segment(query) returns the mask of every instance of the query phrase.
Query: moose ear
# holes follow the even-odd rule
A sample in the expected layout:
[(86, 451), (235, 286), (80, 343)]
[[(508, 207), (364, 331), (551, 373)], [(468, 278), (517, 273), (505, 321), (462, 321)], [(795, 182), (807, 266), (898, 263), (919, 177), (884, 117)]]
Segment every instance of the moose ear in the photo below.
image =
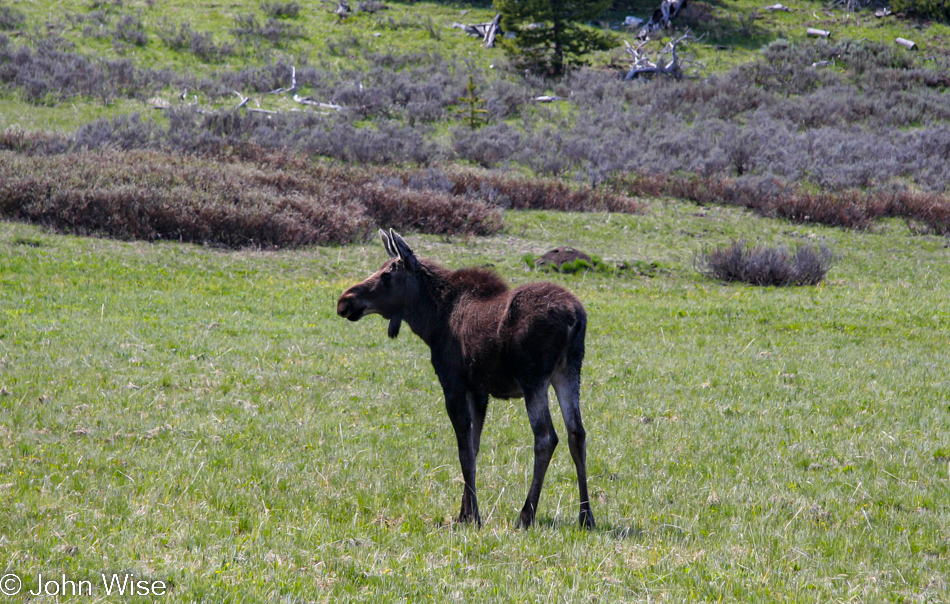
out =
[(385, 248), (390, 258), (394, 258), (398, 257), (398, 253), (394, 249), (392, 242), (388, 234), (383, 230), (379, 228), (379, 234)]
[(419, 262), (414, 253), (404, 239), (397, 233), (394, 230), (390, 229), (390, 235), (393, 246), (398, 255), (404, 262), (407, 268), (411, 270), (417, 270), (419, 266)]

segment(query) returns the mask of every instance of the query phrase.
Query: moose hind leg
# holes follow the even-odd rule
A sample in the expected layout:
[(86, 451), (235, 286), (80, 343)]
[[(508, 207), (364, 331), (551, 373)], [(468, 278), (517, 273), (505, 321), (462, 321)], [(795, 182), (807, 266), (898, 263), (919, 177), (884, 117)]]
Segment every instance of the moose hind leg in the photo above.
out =
[(567, 368), (552, 375), (552, 382), (558, 399), (568, 436), (569, 449), (577, 471), (580, 506), (579, 521), (581, 526), (585, 528), (594, 528), (595, 523), (589, 500), (587, 481), (586, 456), (586, 433), (581, 419), (579, 395), (580, 389), (580, 372)]
[(475, 486), (476, 466), (476, 452), (475, 448), (472, 411), (466, 394), (450, 394), (446, 391), (446, 407), (456, 435), (459, 459), (463, 475), (464, 485), (458, 522), (462, 523), (473, 522), (480, 526), (481, 522), (479, 513)]
[(522, 387), (525, 397), (526, 406), (529, 420), (534, 436), (534, 451), (535, 457), (533, 475), (526, 501), (520, 515), (519, 525), (523, 528), (528, 528), (535, 522), (536, 512), (545, 475), (558, 441), (548, 407), (547, 382), (532, 388)]

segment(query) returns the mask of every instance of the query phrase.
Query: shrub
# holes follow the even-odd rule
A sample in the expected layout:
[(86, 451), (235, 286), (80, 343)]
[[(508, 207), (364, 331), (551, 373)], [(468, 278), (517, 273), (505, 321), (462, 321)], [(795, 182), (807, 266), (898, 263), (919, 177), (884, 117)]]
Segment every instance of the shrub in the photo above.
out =
[(834, 256), (830, 249), (822, 244), (817, 247), (809, 245), (801, 245), (794, 251), (789, 251), (785, 246), (771, 247), (760, 245), (749, 247), (744, 241), (733, 241), (730, 246), (703, 252), (696, 260), (698, 270), (706, 276), (728, 282), (739, 281), (759, 286), (815, 285), (821, 282), (832, 265)]
[(495, 124), (484, 127), (476, 132), (466, 128), (457, 128), (453, 130), (453, 149), (460, 158), (474, 162), (483, 167), (489, 168), (499, 164), (513, 156), (520, 146), (520, 135), (506, 124)]
[(235, 27), (231, 29), (232, 35), (246, 42), (266, 41), (275, 46), (281, 46), (287, 43), (290, 39), (303, 38), (305, 34), (301, 27), (287, 23), (272, 17), (262, 24), (257, 19), (254, 14), (241, 14), (234, 17)]
[(221, 62), (227, 57), (234, 54), (234, 46), (228, 43), (216, 44), (212, 32), (198, 32), (193, 30), (189, 22), (183, 22), (176, 26), (166, 20), (159, 22), (157, 36), (171, 49), (190, 52), (205, 62)]
[(472, 170), (456, 169), (449, 172), (449, 178), (454, 184), (453, 193), (463, 195), (486, 194), (501, 207), (516, 209), (540, 209), (566, 211), (601, 211), (631, 213), (639, 213), (645, 211), (646, 205), (613, 190), (597, 189), (583, 185), (570, 186), (562, 180), (554, 179), (529, 178), (493, 172), (479, 172)]
[(19, 28), (26, 22), (26, 17), (24, 13), (15, 8), (0, 4), (0, 31), (9, 30), (14, 30)]
[(141, 19), (132, 15), (125, 15), (119, 20), (113, 33), (113, 40), (125, 42), (137, 46), (145, 46), (148, 42), (148, 37)]
[(268, 2), (266, 1), (261, 3), (260, 7), (263, 12), (270, 17), (276, 19), (280, 19), (284, 18), (295, 19), (299, 16), (300, 11), (300, 7), (299, 3), (295, 1), (287, 2)]
[(502, 217), (497, 207), (483, 201), (468, 197), (459, 197), (429, 190), (421, 191), (378, 184), (368, 184), (351, 191), (375, 224), (388, 225), (394, 228), (406, 229), (438, 234), (469, 233), (476, 235), (487, 235), (497, 233), (503, 226)]
[(382, 2), (378, 0), (361, 0), (357, 3), (356, 12), (364, 12), (369, 14), (373, 14), (382, 10), (388, 9), (388, 7)]
[(24, 99), (34, 104), (51, 103), (73, 96), (84, 96), (108, 102), (118, 96), (133, 97), (176, 83), (179, 79), (170, 72), (136, 68), (133, 62), (127, 59), (111, 60), (85, 56), (74, 51), (72, 44), (60, 38), (50, 36), (39, 41), (34, 48), (26, 46), (0, 48), (0, 83), (17, 88)]
[[(330, 168), (279, 155), (267, 155), (259, 149), (245, 148), (252, 161), (229, 158), (199, 158), (153, 151), (73, 153), (51, 156), (28, 156), (0, 150), (0, 217), (42, 224), (63, 232), (128, 239), (170, 239), (230, 247), (292, 247), (317, 244), (339, 244), (364, 239), (378, 224), (438, 234), (494, 234), (503, 226), (498, 208), (482, 200), (410, 189), (398, 182), (372, 183), (369, 174), (354, 169)], [(8, 147), (24, 146), (28, 141), (11, 135), (7, 137)]]

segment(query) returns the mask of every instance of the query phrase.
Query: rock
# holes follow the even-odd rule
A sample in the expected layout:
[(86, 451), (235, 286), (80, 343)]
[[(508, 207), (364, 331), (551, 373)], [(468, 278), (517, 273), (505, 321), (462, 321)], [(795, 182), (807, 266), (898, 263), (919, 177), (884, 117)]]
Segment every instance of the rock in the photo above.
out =
[(593, 264), (591, 257), (587, 254), (571, 247), (560, 247), (548, 251), (537, 260), (537, 265), (551, 265), (559, 267), (566, 263), (575, 261), (581, 259)]

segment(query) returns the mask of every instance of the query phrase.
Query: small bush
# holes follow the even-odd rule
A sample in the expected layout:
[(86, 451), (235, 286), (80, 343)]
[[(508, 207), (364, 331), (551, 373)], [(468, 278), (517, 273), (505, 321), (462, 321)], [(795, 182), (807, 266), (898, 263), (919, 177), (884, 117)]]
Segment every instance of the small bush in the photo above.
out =
[(816, 285), (821, 282), (832, 265), (835, 256), (824, 244), (817, 246), (803, 245), (792, 251), (783, 246), (771, 247), (760, 245), (751, 247), (741, 240), (732, 242), (731, 246), (703, 252), (697, 259), (697, 269), (706, 276), (728, 282), (738, 281), (760, 286)]
[(9, 30), (14, 30), (19, 28), (25, 23), (26, 19), (25, 14), (15, 8), (0, 4), (0, 31)]
[(132, 15), (125, 15), (119, 20), (113, 33), (113, 40), (124, 42), (138, 46), (145, 46), (148, 42), (148, 37), (141, 19)]
[(234, 54), (234, 46), (228, 43), (216, 44), (212, 32), (198, 32), (193, 30), (189, 22), (182, 22), (177, 26), (165, 20), (159, 23), (157, 34), (164, 44), (173, 50), (187, 51), (206, 62), (215, 63), (223, 61), (227, 57)]
[(286, 2), (270, 2), (264, 1), (260, 6), (262, 11), (269, 17), (276, 19), (296, 19), (299, 15), (301, 6), (296, 1)]
[(388, 7), (382, 2), (378, 0), (361, 0), (357, 3), (356, 12), (364, 12), (369, 14), (373, 14), (382, 10), (388, 9)]
[(272, 17), (262, 24), (257, 19), (254, 14), (242, 14), (234, 17), (235, 27), (231, 29), (231, 33), (236, 37), (246, 42), (266, 41), (275, 46), (281, 46), (293, 39), (303, 38), (305, 34), (300, 26), (290, 24)]

